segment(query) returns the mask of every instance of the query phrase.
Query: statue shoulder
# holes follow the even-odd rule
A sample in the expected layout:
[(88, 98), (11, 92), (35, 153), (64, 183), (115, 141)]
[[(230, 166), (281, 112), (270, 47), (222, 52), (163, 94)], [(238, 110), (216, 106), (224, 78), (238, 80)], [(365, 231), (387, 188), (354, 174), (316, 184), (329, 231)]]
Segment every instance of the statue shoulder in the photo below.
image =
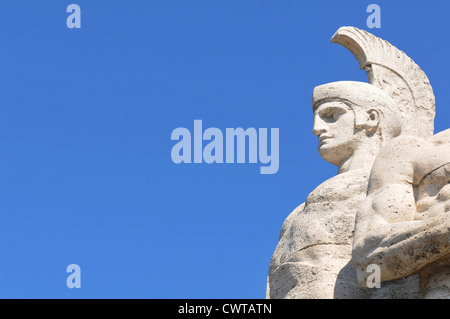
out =
[(440, 132), (428, 138), (427, 141), (435, 146), (438, 146), (444, 144), (449, 145), (450, 148), (450, 129), (446, 129), (446, 130)]
[(426, 142), (429, 142), (428, 148), (422, 150), (416, 154), (415, 169), (415, 175), (414, 184), (418, 185), (427, 175), (436, 170), (450, 163), (450, 129), (447, 129), (428, 138)]
[(303, 203), (293, 210), (285, 220), (282, 225), (280, 232), (279, 239), (281, 239), (286, 231), (290, 226), (292, 224), (292, 220), (294, 219), (302, 212), (305, 205), (305, 203)]
[(431, 145), (430, 141), (420, 137), (407, 135), (405, 136), (400, 136), (388, 142), (380, 151), (373, 165), (369, 181), (369, 192), (382, 186), (388, 183), (402, 182), (413, 183), (414, 179), (414, 169), (417, 156), (416, 155)]

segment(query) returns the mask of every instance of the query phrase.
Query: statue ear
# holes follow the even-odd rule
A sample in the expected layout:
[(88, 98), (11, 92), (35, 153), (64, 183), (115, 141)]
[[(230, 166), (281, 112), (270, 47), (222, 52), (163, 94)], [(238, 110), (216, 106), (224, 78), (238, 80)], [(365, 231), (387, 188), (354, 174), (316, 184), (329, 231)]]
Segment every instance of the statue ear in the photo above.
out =
[(380, 121), (380, 114), (378, 110), (374, 109), (371, 109), (367, 111), (368, 119), (367, 126), (366, 130), (372, 132), (370, 133), (374, 133), (377, 131)]
[(356, 115), (355, 128), (358, 129), (365, 129), (368, 135), (372, 135), (377, 132), (380, 121), (380, 114), (378, 110), (374, 109), (370, 109), (365, 112), (360, 112), (360, 113)]

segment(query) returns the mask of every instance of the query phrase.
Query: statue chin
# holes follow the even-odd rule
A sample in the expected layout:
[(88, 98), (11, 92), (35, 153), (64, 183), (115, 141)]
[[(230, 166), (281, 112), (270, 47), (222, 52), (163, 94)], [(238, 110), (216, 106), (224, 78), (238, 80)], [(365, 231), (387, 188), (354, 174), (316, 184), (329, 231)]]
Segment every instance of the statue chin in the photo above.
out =
[(319, 153), (323, 160), (325, 160), (327, 162), (336, 166), (340, 166), (339, 165), (336, 160), (336, 157), (333, 156), (334, 153), (327, 150), (325, 151), (320, 151), (319, 149)]
[(331, 147), (330, 145), (323, 145), (319, 147), (319, 153), (322, 158), (329, 163), (339, 167), (342, 161), (340, 160), (342, 156), (341, 152), (335, 147)]

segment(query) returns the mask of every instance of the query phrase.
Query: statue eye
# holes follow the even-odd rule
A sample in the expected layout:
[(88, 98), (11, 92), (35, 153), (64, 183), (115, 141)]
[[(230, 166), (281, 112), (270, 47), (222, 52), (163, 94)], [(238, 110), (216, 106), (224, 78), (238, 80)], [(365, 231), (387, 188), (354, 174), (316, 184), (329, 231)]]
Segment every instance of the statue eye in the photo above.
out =
[(321, 114), (323, 118), (331, 120), (337, 120), (337, 119), (341, 113), (340, 111), (339, 113), (339, 109), (335, 108), (329, 108), (325, 110), (323, 110), (325, 111)]

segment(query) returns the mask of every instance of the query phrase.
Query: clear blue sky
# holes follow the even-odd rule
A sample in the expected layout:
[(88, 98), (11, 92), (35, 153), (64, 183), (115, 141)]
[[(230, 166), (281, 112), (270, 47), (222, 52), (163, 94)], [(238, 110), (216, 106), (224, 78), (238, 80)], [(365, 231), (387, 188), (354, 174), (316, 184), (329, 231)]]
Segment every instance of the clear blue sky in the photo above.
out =
[[(448, 25), (449, 1), (313, 1), (275, 0), (99, 1), (11, 1), (0, 3), (0, 111), (0, 298), (264, 298), (267, 271), (283, 220), (319, 184), (336, 173), (336, 168), (322, 160), (317, 152), (317, 139), (312, 133), (311, 97), (313, 88), (320, 84), (341, 80), (368, 81), (354, 57), (343, 47), (330, 43), (330, 38), (340, 26), (349, 25), (368, 30), (366, 23), (368, 3), (377, 3), (381, 7), (382, 27), (371, 31), (396, 45), (416, 61), (428, 75), (435, 92), (437, 105), (436, 132), (450, 127), (450, 92), (448, 85), (450, 47)], [(259, 175), (260, 164), (205, 164), (175, 165), (171, 159), (171, 131), (179, 126), (193, 130), (194, 119), (202, 119), (204, 128), (280, 128), (280, 165), (278, 174)], [(71, 2), (81, 6), (81, 29), (68, 29), (66, 8)], [(66, 267), (73, 262), (81, 267), (81, 289), (68, 289)]]

